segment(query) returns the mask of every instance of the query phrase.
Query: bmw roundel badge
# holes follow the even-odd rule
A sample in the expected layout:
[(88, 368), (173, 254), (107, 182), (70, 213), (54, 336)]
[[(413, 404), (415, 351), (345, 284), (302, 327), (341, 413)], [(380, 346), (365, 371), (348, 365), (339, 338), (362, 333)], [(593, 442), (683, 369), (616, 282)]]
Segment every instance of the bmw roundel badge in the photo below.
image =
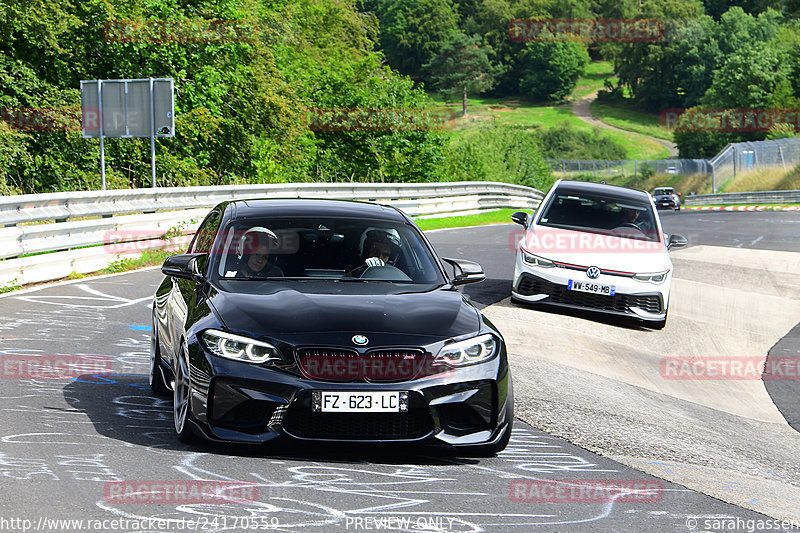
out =
[(352, 338), (353, 343), (360, 346), (363, 346), (368, 344), (369, 340), (366, 336), (362, 335), (354, 335)]

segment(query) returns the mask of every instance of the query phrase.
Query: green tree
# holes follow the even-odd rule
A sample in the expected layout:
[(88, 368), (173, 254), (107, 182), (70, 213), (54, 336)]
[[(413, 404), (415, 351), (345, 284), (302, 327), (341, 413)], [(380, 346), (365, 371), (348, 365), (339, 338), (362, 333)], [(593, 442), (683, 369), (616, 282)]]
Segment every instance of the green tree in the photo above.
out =
[(762, 42), (755, 42), (749, 47), (741, 49), (726, 58), (720, 67), (714, 73), (714, 79), (702, 102), (706, 106), (717, 108), (761, 108), (770, 107), (773, 102), (773, 94), (779, 83), (786, 78), (789, 69), (777, 50)]
[(560, 101), (570, 94), (575, 87), (579, 78), (583, 73), (589, 61), (589, 57), (585, 47), (582, 43), (569, 41), (558, 41), (554, 42), (535, 42), (527, 43), (517, 67), (520, 76), (519, 87), (522, 95), (537, 101)]
[(501, 68), (492, 65), (489, 61), (487, 48), (480, 45), (480, 37), (476, 35), (471, 37), (459, 32), (443, 45), (438, 55), (429, 63), (424, 66), (431, 81), (432, 87), (437, 90), (447, 99), (451, 99), (459, 95), (462, 97), (462, 116), (467, 117), (467, 94), (479, 94), (491, 89)]
[(366, 4), (378, 17), (380, 24), (379, 44), (391, 67), (417, 81), (424, 80), (423, 66), (431, 61), (442, 47), (458, 29), (458, 13), (451, 0), (376, 0)]

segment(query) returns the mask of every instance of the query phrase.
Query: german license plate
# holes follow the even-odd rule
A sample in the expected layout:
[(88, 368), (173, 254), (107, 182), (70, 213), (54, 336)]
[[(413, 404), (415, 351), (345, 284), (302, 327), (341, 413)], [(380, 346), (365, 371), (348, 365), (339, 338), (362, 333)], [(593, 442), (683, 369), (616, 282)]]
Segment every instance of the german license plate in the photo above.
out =
[(408, 405), (408, 392), (392, 391), (379, 392), (373, 391), (346, 391), (315, 391), (312, 396), (312, 407), (315, 412), (336, 412), (343, 413), (364, 412), (368, 413), (385, 412), (396, 412), (407, 411)]
[(568, 290), (611, 296), (615, 296), (615, 286), (576, 280), (568, 280)]

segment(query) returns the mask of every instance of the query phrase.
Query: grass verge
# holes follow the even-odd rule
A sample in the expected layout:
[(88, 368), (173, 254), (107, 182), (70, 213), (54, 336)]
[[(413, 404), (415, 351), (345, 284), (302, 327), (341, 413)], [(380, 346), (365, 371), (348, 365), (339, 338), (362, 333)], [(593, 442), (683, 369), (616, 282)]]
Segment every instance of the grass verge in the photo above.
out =
[(175, 255), (176, 252), (169, 252), (161, 250), (148, 250), (143, 252), (139, 257), (125, 258), (113, 262), (103, 269), (87, 275), (93, 275), (117, 273), (152, 266), (161, 265), (168, 256)]
[(583, 75), (578, 81), (570, 96), (571, 99), (580, 99), (600, 89), (604, 88), (606, 79), (615, 84), (618, 80), (613, 71), (613, 61), (592, 61), (587, 67)]
[(421, 219), (415, 219), (415, 223), (424, 231), (435, 229), (463, 227), (493, 224), (504, 223), (511, 223), (511, 214), (523, 209), (503, 209), (500, 210), (471, 215)]
[(672, 141), (673, 137), (671, 132), (661, 126), (659, 116), (654, 113), (649, 113), (640, 111), (625, 103), (614, 105), (599, 102), (595, 100), (590, 105), (590, 109), (593, 116), (604, 123), (626, 130), (670, 141)]

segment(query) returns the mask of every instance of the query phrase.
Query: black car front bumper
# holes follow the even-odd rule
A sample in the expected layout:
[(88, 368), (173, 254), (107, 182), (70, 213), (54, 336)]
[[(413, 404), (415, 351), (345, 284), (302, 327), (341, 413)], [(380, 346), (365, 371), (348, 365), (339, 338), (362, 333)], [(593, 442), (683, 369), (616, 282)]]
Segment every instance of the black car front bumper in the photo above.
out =
[[(513, 392), (504, 348), (500, 342), (500, 353), (488, 362), (447, 371), (441, 374), (413, 380), (390, 382), (339, 382), (312, 380), (289, 371), (223, 359), (207, 353), (197, 344), (190, 346), (193, 397), (192, 409), (194, 425), (211, 441), (262, 443), (281, 437), (304, 440), (354, 442), (414, 442), (452, 446), (490, 444), (502, 436), (513, 413)], [(382, 413), (338, 413), (316, 412), (312, 409), (312, 394), (316, 391), (408, 391), (408, 410), (404, 412)]]

